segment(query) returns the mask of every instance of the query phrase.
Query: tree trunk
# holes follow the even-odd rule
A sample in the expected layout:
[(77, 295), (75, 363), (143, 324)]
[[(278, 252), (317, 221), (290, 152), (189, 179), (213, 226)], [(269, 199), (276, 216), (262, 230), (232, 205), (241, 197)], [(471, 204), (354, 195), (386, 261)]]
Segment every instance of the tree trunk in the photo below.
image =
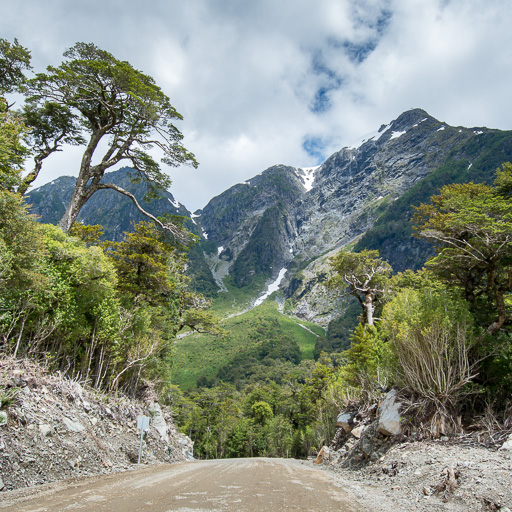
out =
[(79, 177), (75, 186), (74, 191), (65, 213), (59, 222), (59, 226), (63, 231), (67, 232), (75, 222), (81, 209), (97, 189), (96, 187), (90, 186), (86, 188)]
[(373, 304), (373, 294), (371, 293), (366, 293), (365, 296), (365, 302), (364, 306), (366, 313), (367, 324), (371, 326), (375, 325), (374, 324), (374, 319), (373, 315), (375, 308)]
[[(63, 231), (67, 232), (76, 220), (81, 209), (97, 189), (98, 190), (97, 186), (103, 176), (106, 167), (99, 166), (91, 167), (91, 163), (93, 155), (99, 143), (105, 132), (105, 128), (93, 132), (86, 149), (82, 158), (79, 175), (70, 201), (64, 215), (59, 222), (59, 226)], [(92, 179), (92, 183), (88, 182)]]
[(17, 191), (21, 196), (25, 195), (29, 187), (37, 177), (42, 167), (42, 163), (45, 156), (41, 157), (37, 157), (34, 159), (35, 163), (34, 169), (22, 180), (22, 182), (18, 188)]

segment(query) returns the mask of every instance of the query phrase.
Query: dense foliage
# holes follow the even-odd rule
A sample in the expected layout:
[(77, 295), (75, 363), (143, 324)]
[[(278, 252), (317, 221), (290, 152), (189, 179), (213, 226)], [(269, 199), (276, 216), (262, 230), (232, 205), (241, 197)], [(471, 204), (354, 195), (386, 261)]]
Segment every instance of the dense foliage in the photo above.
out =
[[(141, 379), (155, 380), (168, 378), (173, 344), (177, 331), (184, 326), (191, 311), (202, 309), (186, 289), (184, 249), (169, 242), (162, 231), (147, 223), (140, 223), (120, 242), (111, 247), (99, 246), (93, 231), (78, 227), (74, 232), (79, 236), (72, 236), (51, 225), (41, 225), (27, 213), (25, 204), (17, 194), (2, 189), (0, 196), (0, 349), (3, 353), (46, 359), (50, 365), (101, 388), (134, 390)], [(205, 317), (200, 316), (194, 327), (200, 328)]]
[[(30, 53), (15, 41), (13, 45), (2, 39), (0, 43), (0, 64), (3, 70), (0, 85), (0, 353), (42, 359), (51, 367), (103, 389), (135, 391), (141, 380), (168, 381), (173, 343), (177, 332), (184, 328), (219, 332), (216, 317), (205, 311), (209, 302), (187, 290), (188, 279), (185, 275), (187, 247), (180, 242), (185, 238), (190, 241), (179, 219), (153, 219), (155, 223), (140, 222), (120, 242), (100, 244), (100, 227), (74, 225), (77, 203), (68, 210), (67, 233), (55, 226), (38, 223), (28, 212), (22, 194), (37, 174), (37, 168), (45, 158), (65, 144), (84, 144), (83, 132), (90, 135), (76, 189), (83, 200), (103, 186), (98, 183), (106, 168), (127, 157), (154, 190), (169, 183), (145, 150), (155, 144), (164, 151), (166, 163), (196, 162), (181, 144), (181, 134), (170, 121), (180, 117), (153, 80), (93, 45), (78, 44), (66, 53), (69, 61), (29, 81), (23, 75), (30, 65)], [(13, 111), (4, 96), (15, 91), (30, 93), (24, 111)], [(112, 136), (107, 154), (100, 164), (93, 166), (90, 158), (104, 135)], [(24, 177), (24, 160), (31, 153), (34, 157), (36, 169)], [(159, 132), (160, 141), (150, 139), (154, 131)], [(86, 189), (80, 191), (80, 181)]]
[(289, 373), (280, 385), (272, 381), (254, 383), (239, 389), (229, 383), (210, 388), (203, 387), (188, 393), (186, 397), (177, 390), (171, 390), (172, 404), (178, 412), (178, 419), (184, 431), (195, 440), (195, 454), (203, 458), (265, 456), (276, 457), (304, 457), (317, 450), (332, 438), (339, 406), (332, 394), (331, 383), (335, 370), (329, 358), (316, 363), (305, 362)]

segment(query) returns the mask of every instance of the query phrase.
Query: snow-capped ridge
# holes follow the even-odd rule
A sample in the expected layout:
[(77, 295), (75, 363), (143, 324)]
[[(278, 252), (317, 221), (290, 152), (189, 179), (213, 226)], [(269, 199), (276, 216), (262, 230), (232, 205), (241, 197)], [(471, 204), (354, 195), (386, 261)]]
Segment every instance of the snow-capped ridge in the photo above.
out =
[(179, 202), (174, 199), (168, 198), (167, 198), (170, 204), (171, 203), (176, 209), (180, 209), (181, 205)]

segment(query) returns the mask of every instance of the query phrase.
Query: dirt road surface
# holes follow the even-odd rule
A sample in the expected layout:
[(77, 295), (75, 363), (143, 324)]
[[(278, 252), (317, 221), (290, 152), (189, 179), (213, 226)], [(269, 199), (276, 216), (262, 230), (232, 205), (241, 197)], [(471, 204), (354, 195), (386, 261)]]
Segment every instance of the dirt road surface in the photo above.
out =
[(0, 511), (33, 512), (88, 511), (137, 512), (147, 511), (158, 512), (176, 511), (191, 512), (235, 511), (240, 512), (285, 511), (360, 512), (364, 509), (359, 506), (355, 498), (347, 493), (337, 484), (332, 475), (299, 461), (287, 459), (259, 459), (218, 460), (154, 466), (121, 473), (50, 484), (22, 492), (16, 491), (0, 494)]

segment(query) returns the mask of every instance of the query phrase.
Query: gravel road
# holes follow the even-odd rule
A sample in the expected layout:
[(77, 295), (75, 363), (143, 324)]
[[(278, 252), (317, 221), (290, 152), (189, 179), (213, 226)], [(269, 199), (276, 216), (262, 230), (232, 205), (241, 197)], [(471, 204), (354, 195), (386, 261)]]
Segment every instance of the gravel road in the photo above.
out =
[(193, 512), (235, 511), (239, 512), (264, 511), (278, 512), (288, 510), (314, 512), (360, 512), (364, 510), (357, 502), (356, 498), (342, 489), (332, 475), (297, 460), (253, 458), (204, 461), (147, 467), (127, 472), (105, 476), (64, 481), (35, 488), (8, 492), (0, 496), (0, 511), (33, 512), (57, 512), (67, 510), (91, 511), (133, 512), (138, 511), (166, 512), (170, 511)]

